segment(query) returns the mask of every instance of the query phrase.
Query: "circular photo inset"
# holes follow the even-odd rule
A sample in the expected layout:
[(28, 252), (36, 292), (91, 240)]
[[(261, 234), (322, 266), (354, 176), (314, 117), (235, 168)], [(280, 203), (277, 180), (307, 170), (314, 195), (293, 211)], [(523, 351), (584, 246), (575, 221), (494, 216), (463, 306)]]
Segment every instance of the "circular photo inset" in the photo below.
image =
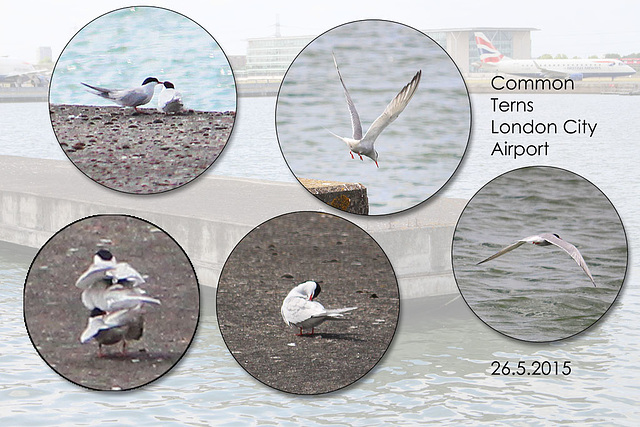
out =
[(102, 185), (121, 192), (141, 194), (154, 194), (178, 188), (199, 176), (216, 160), (228, 141), (235, 121), (236, 95), (234, 76), (225, 54), (209, 33), (192, 20), (178, 13), (158, 7), (132, 7), (116, 10), (96, 18), (80, 30), (65, 47), (53, 70), (49, 95), (50, 117), (55, 135), (68, 158), (89, 178)]
[(508, 172), (494, 179), (477, 192), (465, 207), (456, 227), (453, 243), (453, 272), (462, 296), (477, 316), (490, 327), (510, 337), (531, 342), (548, 342), (567, 338), (583, 331), (599, 320), (612, 305), (620, 291), (626, 274), (628, 250), (626, 236), (620, 217), (607, 197), (592, 183), (569, 171), (552, 167), (526, 167)]
[(402, 24), (380, 20), (363, 20), (342, 25), (326, 32), (307, 45), (294, 61), (285, 75), (277, 98), (276, 121), (278, 141), (288, 166), (302, 185), (315, 195), (318, 182), (333, 186), (361, 184), (367, 189), (368, 211), (356, 210), (353, 203), (339, 208), (354, 213), (377, 215), (395, 213), (412, 207), (428, 199), (447, 183), (460, 163), (469, 139), (471, 123), (470, 101), (465, 83), (458, 68), (442, 47), (424, 33)]
[(67, 226), (54, 235), (38, 252), (27, 275), (24, 293), (24, 313), (26, 326), (31, 340), (38, 353), (53, 370), (73, 383), (95, 390), (128, 390), (145, 385), (168, 372), (183, 356), (194, 337), (199, 316), (199, 288), (194, 269), (182, 248), (165, 232), (149, 222), (133, 217), (121, 215), (100, 215), (82, 219)]
[(352, 223), (334, 215), (312, 212), (297, 212), (276, 217), (255, 228), (238, 243), (224, 265), (217, 289), (216, 306), (219, 326), (226, 345), (237, 362), (252, 376), (266, 385), (285, 392), (297, 394), (317, 394), (331, 392), (347, 386), (361, 378), (375, 366), (385, 353), (395, 333), (399, 314), (399, 290), (392, 266), (378, 244), (364, 231)]

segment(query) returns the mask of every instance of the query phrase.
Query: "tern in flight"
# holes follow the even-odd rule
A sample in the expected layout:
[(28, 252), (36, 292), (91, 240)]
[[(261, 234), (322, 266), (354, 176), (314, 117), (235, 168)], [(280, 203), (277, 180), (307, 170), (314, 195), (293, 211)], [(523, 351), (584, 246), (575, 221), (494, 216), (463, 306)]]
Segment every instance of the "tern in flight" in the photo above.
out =
[(298, 285), (292, 289), (284, 300), (281, 309), (281, 314), (283, 319), (287, 325), (296, 327), (300, 329), (300, 333), (295, 335), (303, 336), (303, 329), (311, 329), (311, 335), (314, 335), (314, 328), (327, 320), (342, 320), (344, 313), (357, 309), (357, 307), (352, 307), (336, 309), (325, 309), (323, 305), (313, 300), (315, 299), (321, 291), (320, 285), (314, 281), (308, 281)]
[(595, 281), (589, 270), (588, 266), (577, 248), (571, 244), (561, 239), (558, 234), (544, 233), (543, 234), (530, 236), (522, 239), (504, 248), (495, 254), (479, 262), (478, 265), (496, 258), (519, 247), (525, 243), (529, 243), (540, 246), (554, 245), (562, 249), (573, 258), (578, 265), (583, 269), (595, 287), (596, 285)]
[(419, 84), (421, 76), (421, 70), (418, 71), (413, 78), (396, 96), (387, 106), (384, 111), (372, 124), (364, 136), (359, 116), (345, 84), (340, 73), (335, 55), (332, 53), (334, 62), (340, 81), (342, 85), (350, 114), (352, 126), (353, 134), (352, 138), (342, 137), (330, 132), (333, 135), (345, 142), (349, 148), (352, 159), (354, 158), (353, 153), (357, 153), (362, 161), (362, 154), (372, 159), (378, 168), (378, 153), (374, 147), (374, 142), (380, 134), (388, 125), (394, 121), (405, 108), (413, 96)]

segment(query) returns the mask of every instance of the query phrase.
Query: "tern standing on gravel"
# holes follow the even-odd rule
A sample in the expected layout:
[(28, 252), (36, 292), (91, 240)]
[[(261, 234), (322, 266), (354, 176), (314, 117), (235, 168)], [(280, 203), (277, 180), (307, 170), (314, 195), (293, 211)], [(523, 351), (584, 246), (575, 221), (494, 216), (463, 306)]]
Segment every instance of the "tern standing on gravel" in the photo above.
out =
[(292, 289), (284, 300), (281, 309), (281, 314), (284, 321), (287, 325), (296, 327), (300, 329), (298, 336), (303, 335), (303, 329), (311, 329), (311, 335), (314, 335), (314, 328), (327, 320), (343, 320), (343, 314), (350, 311), (357, 309), (357, 307), (353, 307), (337, 309), (325, 309), (323, 305), (313, 300), (317, 297), (321, 290), (320, 285), (313, 281), (308, 281), (298, 285)]
[(145, 79), (140, 87), (136, 87), (129, 89), (109, 89), (90, 85), (82, 82), (81, 84), (95, 91), (91, 93), (114, 102), (117, 104), (127, 107), (134, 107), (137, 113), (138, 111), (137, 107), (149, 103), (153, 97), (154, 93), (155, 87), (161, 83), (156, 77), (149, 77)]
[(405, 108), (413, 96), (419, 84), (421, 76), (421, 70), (418, 71), (413, 78), (396, 96), (387, 106), (384, 111), (372, 124), (364, 136), (359, 116), (340, 73), (335, 55), (332, 52), (335, 67), (342, 85), (350, 114), (353, 134), (352, 138), (342, 137), (330, 132), (333, 135), (345, 142), (349, 148), (352, 159), (354, 158), (353, 153), (357, 153), (362, 161), (362, 154), (372, 159), (378, 168), (378, 153), (374, 147), (375, 140), (386, 127), (394, 121)]

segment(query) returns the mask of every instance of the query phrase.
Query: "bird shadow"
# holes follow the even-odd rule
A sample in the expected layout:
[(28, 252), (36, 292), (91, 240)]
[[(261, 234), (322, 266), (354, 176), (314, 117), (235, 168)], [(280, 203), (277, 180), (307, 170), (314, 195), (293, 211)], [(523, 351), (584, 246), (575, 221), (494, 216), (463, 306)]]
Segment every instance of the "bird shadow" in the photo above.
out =
[(348, 334), (326, 333), (315, 333), (311, 335), (309, 334), (302, 335), (302, 337), (306, 337), (313, 338), (319, 337), (323, 339), (331, 339), (348, 341), (357, 342), (361, 342), (365, 340), (359, 338), (353, 334)]

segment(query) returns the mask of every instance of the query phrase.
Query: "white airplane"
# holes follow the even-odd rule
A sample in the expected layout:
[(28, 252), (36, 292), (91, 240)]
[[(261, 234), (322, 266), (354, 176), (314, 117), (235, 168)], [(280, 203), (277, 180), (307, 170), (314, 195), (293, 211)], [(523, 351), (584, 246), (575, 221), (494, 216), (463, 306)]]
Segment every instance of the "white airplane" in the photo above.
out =
[(4, 56), (0, 58), (0, 84), (12, 87), (19, 87), (27, 83), (32, 86), (48, 86), (48, 77), (49, 71), (46, 69), (36, 69), (33, 65), (18, 59)]
[(550, 59), (542, 60), (526, 59), (520, 60), (512, 59), (501, 54), (483, 33), (475, 32), (475, 38), (480, 56), (480, 62), (475, 64), (486, 71), (527, 77), (571, 79), (577, 81), (589, 77), (620, 77), (627, 76), (637, 73), (634, 69), (617, 59)]

